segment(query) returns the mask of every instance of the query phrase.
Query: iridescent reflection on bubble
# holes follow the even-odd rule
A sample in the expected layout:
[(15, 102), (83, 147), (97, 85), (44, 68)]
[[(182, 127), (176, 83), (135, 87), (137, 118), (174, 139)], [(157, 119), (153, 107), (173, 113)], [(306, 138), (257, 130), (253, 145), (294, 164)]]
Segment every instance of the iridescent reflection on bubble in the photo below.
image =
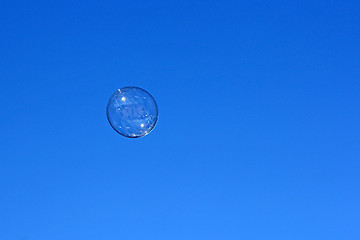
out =
[(154, 98), (146, 91), (137, 87), (125, 87), (117, 90), (111, 97), (107, 106), (107, 117), (110, 124), (114, 130), (125, 137), (136, 138), (147, 135), (155, 126), (158, 119), (158, 108)]

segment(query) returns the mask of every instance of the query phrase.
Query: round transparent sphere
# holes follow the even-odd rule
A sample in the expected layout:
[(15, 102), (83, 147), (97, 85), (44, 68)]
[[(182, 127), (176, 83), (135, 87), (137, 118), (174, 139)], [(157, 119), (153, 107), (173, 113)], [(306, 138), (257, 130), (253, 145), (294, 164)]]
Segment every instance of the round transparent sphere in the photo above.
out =
[(155, 99), (146, 91), (137, 87), (125, 87), (117, 90), (111, 97), (107, 106), (107, 117), (110, 124), (114, 130), (125, 137), (136, 138), (147, 135), (155, 126), (158, 119), (158, 108)]

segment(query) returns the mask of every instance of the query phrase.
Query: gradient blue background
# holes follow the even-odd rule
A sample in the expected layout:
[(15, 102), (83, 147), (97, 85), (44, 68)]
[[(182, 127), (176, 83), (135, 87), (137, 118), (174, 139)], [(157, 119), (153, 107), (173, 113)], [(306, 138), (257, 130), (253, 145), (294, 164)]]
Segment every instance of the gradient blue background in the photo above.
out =
[[(360, 239), (360, 82), (360, 2), (356, 0), (320, 1), (256, 1), (1, 1), (0, 6), (0, 112), (0, 240), (169, 240), (270, 239), (279, 240)], [(108, 99), (116, 89), (128, 85), (139, 86), (149, 91), (157, 101), (160, 113), (159, 123), (151, 134), (141, 139), (126, 139), (115, 132), (107, 122), (105, 110)]]

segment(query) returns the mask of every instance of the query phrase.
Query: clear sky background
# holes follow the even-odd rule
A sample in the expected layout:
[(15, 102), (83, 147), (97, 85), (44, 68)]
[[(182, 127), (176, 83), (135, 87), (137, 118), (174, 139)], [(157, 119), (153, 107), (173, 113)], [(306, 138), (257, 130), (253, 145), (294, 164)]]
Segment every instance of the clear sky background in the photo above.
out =
[[(182, 1), (1, 1), (0, 6), (0, 233), (0, 240), (207, 240), (271, 239), (278, 240), (360, 239), (360, 2), (356, 0), (234, 1)], [(143, 87), (154, 96), (159, 106), (159, 122), (151, 134), (139, 139), (128, 139), (117, 134), (106, 120), (106, 103), (116, 89), (127, 85)]]

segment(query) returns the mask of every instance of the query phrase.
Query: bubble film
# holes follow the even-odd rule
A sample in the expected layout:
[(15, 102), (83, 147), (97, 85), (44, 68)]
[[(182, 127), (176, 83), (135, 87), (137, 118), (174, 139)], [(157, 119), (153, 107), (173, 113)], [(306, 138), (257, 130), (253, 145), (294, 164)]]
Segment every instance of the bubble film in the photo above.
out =
[(155, 126), (158, 119), (158, 108), (155, 99), (146, 91), (138, 87), (125, 87), (117, 90), (111, 97), (107, 106), (107, 117), (110, 124), (114, 130), (125, 137), (136, 138), (147, 135)]

